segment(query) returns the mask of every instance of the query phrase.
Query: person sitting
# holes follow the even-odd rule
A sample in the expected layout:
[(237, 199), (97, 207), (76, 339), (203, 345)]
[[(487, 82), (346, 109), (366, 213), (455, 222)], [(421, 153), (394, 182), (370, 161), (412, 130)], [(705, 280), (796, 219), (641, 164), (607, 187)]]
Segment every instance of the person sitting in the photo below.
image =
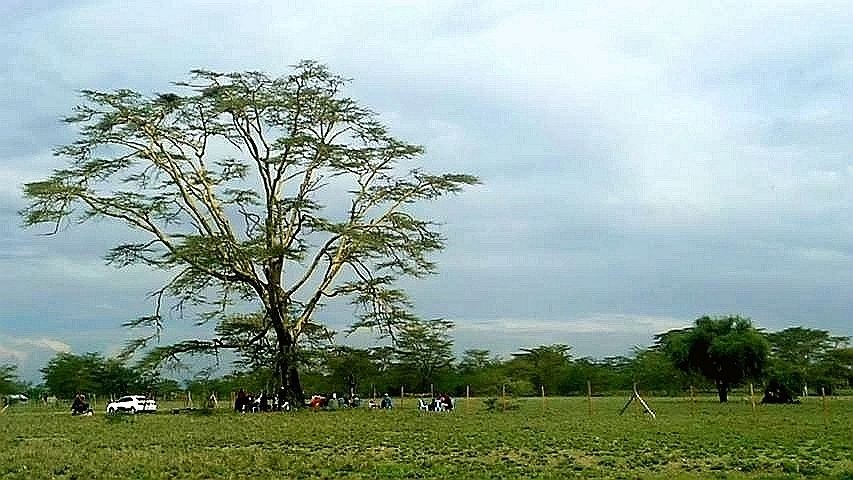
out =
[(453, 409), (453, 400), (449, 395), (445, 394), (440, 397), (442, 407), (444, 411), (452, 411)]
[(266, 392), (262, 392), (259, 397), (259, 407), (261, 412), (268, 412), (271, 410), (268, 396), (267, 396)]
[(89, 404), (82, 393), (78, 393), (75, 397), (71, 407), (72, 415), (89, 415), (93, 414), (93, 410), (91, 409)]
[(286, 388), (280, 387), (275, 397), (274, 402), (274, 409), (277, 411), (290, 411), (290, 403), (286, 400), (287, 396)]
[(325, 397), (318, 395), (313, 395), (309, 403), (309, 407), (313, 410), (316, 411), (324, 407), (325, 403)]
[(378, 406), (375, 400), (374, 399), (370, 399), (368, 402), (368, 407), (371, 409), (378, 408)]
[(393, 404), (391, 399), (389, 395), (386, 393), (382, 398), (380, 407), (383, 409), (389, 409), (389, 410), (393, 408)]
[(418, 401), (418, 410), (421, 411), (429, 411), (429, 405), (425, 403), (423, 399), (419, 398)]
[(208, 397), (205, 407), (209, 409), (218, 408), (218, 400), (216, 395), (215, 392), (211, 392), (209, 396)]

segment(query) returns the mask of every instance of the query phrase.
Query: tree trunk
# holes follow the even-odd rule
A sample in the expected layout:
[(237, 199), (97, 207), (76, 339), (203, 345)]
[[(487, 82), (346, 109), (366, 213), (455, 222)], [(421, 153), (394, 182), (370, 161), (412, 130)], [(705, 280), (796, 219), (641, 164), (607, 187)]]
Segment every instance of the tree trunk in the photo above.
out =
[(726, 403), (728, 398), (727, 399), (729, 385), (725, 382), (719, 381), (715, 381), (718, 392), (720, 403)]
[(297, 347), (290, 333), (285, 329), (276, 329), (277, 336), (278, 352), (276, 369), (279, 375), (279, 380), (284, 393), (285, 399), (293, 406), (301, 407), (304, 403), (304, 394), (299, 377), (297, 353)]

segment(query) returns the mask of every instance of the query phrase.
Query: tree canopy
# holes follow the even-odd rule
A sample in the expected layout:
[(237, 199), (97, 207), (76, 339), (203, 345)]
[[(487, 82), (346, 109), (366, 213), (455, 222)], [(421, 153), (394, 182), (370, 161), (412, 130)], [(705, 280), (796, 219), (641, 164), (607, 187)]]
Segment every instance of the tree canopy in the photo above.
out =
[[(22, 212), (25, 225), (49, 224), (54, 234), (66, 223), (96, 219), (113, 220), (142, 235), (143, 240), (118, 244), (107, 253), (107, 260), (118, 267), (141, 265), (170, 272), (172, 278), (155, 293), (155, 310), (127, 324), (151, 329), (128, 345), (128, 354), (157, 340), (166, 320), (164, 306), (197, 313), (199, 322), (215, 322), (217, 336), (158, 346), (148, 353), (152, 366), (185, 353), (208, 353), (231, 347), (254, 359), (267, 358), (281, 384), (294, 398), (303, 398), (298, 369), (300, 344), (327, 335), (327, 324), (316, 317), (325, 302), (337, 297), (349, 299), (359, 310), (350, 328), (371, 328), (388, 335), (417, 321), (405, 291), (397, 286), (401, 276), (419, 277), (437, 271), (430, 255), (446, 245), (433, 220), (418, 217), (412, 205), (451, 193), (478, 182), (473, 175), (451, 173), (433, 174), (409, 164), (423, 154), (423, 147), (394, 138), (374, 113), (343, 93), (349, 81), (312, 60), (296, 64), (290, 74), (275, 78), (259, 72), (223, 73), (194, 69), (189, 80), (176, 83), (170, 92), (148, 95), (127, 89), (82, 92), (85, 101), (66, 121), (79, 128), (79, 139), (55, 152), (69, 163), (44, 180), (25, 184), (24, 192), (29, 204)], [(255, 306), (254, 317), (233, 308), (234, 304)]]
[(770, 345), (769, 381), (773, 384), (772, 399), (792, 400), (802, 392), (807, 394), (810, 383), (816, 392), (832, 393), (834, 385), (846, 382), (849, 377), (851, 364), (843, 362), (843, 348), (850, 338), (831, 335), (828, 331), (801, 327), (792, 327), (776, 332), (771, 332), (766, 335)]
[(118, 359), (112, 358), (105, 358), (97, 353), (92, 352), (80, 355), (69, 353), (60, 353), (51, 359), (45, 367), (41, 369), (45, 385), (51, 393), (61, 398), (72, 398), (78, 393), (85, 393), (103, 395), (119, 395), (149, 392), (156, 389), (161, 381), (158, 375), (128, 366)]
[(440, 319), (412, 323), (404, 328), (398, 338), (395, 353), (397, 364), (406, 374), (409, 384), (417, 391), (423, 392), (428, 391), (430, 386), (453, 363), (452, 340), (448, 332), (453, 326), (452, 322)]
[(696, 320), (694, 326), (686, 329), (669, 331), (656, 337), (659, 346), (670, 358), (676, 367), (685, 372), (694, 372), (702, 375), (715, 383), (721, 403), (728, 400), (728, 392), (731, 387), (747, 378), (759, 379), (764, 371), (767, 362), (769, 347), (767, 340), (752, 324), (749, 319), (738, 316), (730, 316), (714, 318), (705, 316)]
[(5, 364), (0, 366), (0, 395), (16, 393), (23, 387), (17, 376), (17, 366)]
[(554, 344), (552, 345), (544, 345), (532, 348), (521, 348), (519, 353), (513, 354), (513, 358), (510, 362), (510, 368), (519, 372), (524, 372), (524, 376), (530, 380), (535, 391), (539, 391), (543, 387), (549, 392), (557, 392), (568, 376), (571, 357), (570, 353), (571, 347), (564, 344)]

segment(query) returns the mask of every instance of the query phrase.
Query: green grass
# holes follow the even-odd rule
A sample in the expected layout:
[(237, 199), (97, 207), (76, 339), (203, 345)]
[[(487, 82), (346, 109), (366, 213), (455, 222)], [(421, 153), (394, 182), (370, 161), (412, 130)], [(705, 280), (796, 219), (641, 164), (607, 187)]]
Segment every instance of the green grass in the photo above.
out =
[(100, 407), (94, 417), (72, 417), (64, 411), (16, 407), (0, 416), (0, 479), (52, 478), (67, 479), (132, 478), (136, 479), (269, 478), (728, 478), (853, 478), (853, 398), (830, 400), (829, 417), (825, 417), (820, 400), (811, 399), (802, 405), (758, 406), (756, 413), (747, 402), (735, 401), (723, 406), (705, 398), (693, 406), (685, 399), (649, 399), (659, 418), (653, 421), (632, 406), (622, 417), (617, 414), (625, 398), (595, 398), (592, 417), (584, 398), (548, 398), (545, 410), (540, 399), (521, 399), (519, 409), (503, 412), (486, 413), (481, 400), (461, 401), (455, 414), (418, 414), (412, 400), (396, 411), (349, 410), (239, 415), (222, 408), (211, 415), (186, 413), (171, 415), (166, 404), (157, 415), (105, 417)]

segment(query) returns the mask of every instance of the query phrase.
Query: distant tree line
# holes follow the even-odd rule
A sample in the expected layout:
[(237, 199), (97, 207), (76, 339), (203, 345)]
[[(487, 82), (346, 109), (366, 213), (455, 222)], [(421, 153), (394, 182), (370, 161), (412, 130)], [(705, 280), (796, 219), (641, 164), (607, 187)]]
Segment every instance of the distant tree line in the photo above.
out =
[(92, 394), (107, 397), (132, 393), (163, 392), (179, 390), (180, 386), (176, 380), (163, 379), (158, 372), (144, 369), (137, 366), (129, 366), (123, 361), (113, 358), (105, 358), (97, 353), (88, 353), (81, 355), (75, 355), (71, 353), (59, 353), (41, 370), (46, 391), (60, 398), (69, 399), (80, 393)]
[[(521, 349), (504, 359), (485, 349), (467, 349), (458, 359), (453, 355), (452, 323), (444, 321), (417, 322), (401, 332), (393, 345), (360, 348), (340, 345), (319, 345), (303, 349), (300, 360), (304, 369), (303, 383), (307, 392), (348, 394), (366, 397), (388, 393), (399, 394), (401, 387), (408, 393), (445, 392), (454, 395), (494, 396), (503, 393), (516, 396), (539, 395), (543, 388), (547, 395), (586, 395), (588, 388), (597, 395), (628, 391), (636, 382), (644, 392), (656, 395), (680, 395), (692, 387), (699, 391), (715, 391), (723, 403), (733, 389), (753, 382), (758, 390), (792, 399), (805, 393), (830, 393), (853, 386), (853, 352), (848, 337), (834, 336), (823, 330), (795, 327), (769, 333), (756, 328), (747, 317), (700, 317), (690, 328), (671, 330), (656, 336), (653, 345), (645, 348), (636, 347), (630, 355), (601, 358), (574, 357), (570, 345), (558, 343)], [(186, 389), (199, 399), (216, 392), (222, 399), (241, 388), (256, 392), (276, 389), (276, 372), (257, 361), (238, 363), (235, 372), (218, 378), (203, 374), (181, 385), (140, 364), (134, 366), (93, 353), (79, 355), (60, 353), (42, 369), (45, 389), (58, 397), (69, 398), (79, 391), (108, 396), (136, 392), (170, 395)], [(8, 392), (20, 387), (13, 366), (0, 367), (0, 389)]]

